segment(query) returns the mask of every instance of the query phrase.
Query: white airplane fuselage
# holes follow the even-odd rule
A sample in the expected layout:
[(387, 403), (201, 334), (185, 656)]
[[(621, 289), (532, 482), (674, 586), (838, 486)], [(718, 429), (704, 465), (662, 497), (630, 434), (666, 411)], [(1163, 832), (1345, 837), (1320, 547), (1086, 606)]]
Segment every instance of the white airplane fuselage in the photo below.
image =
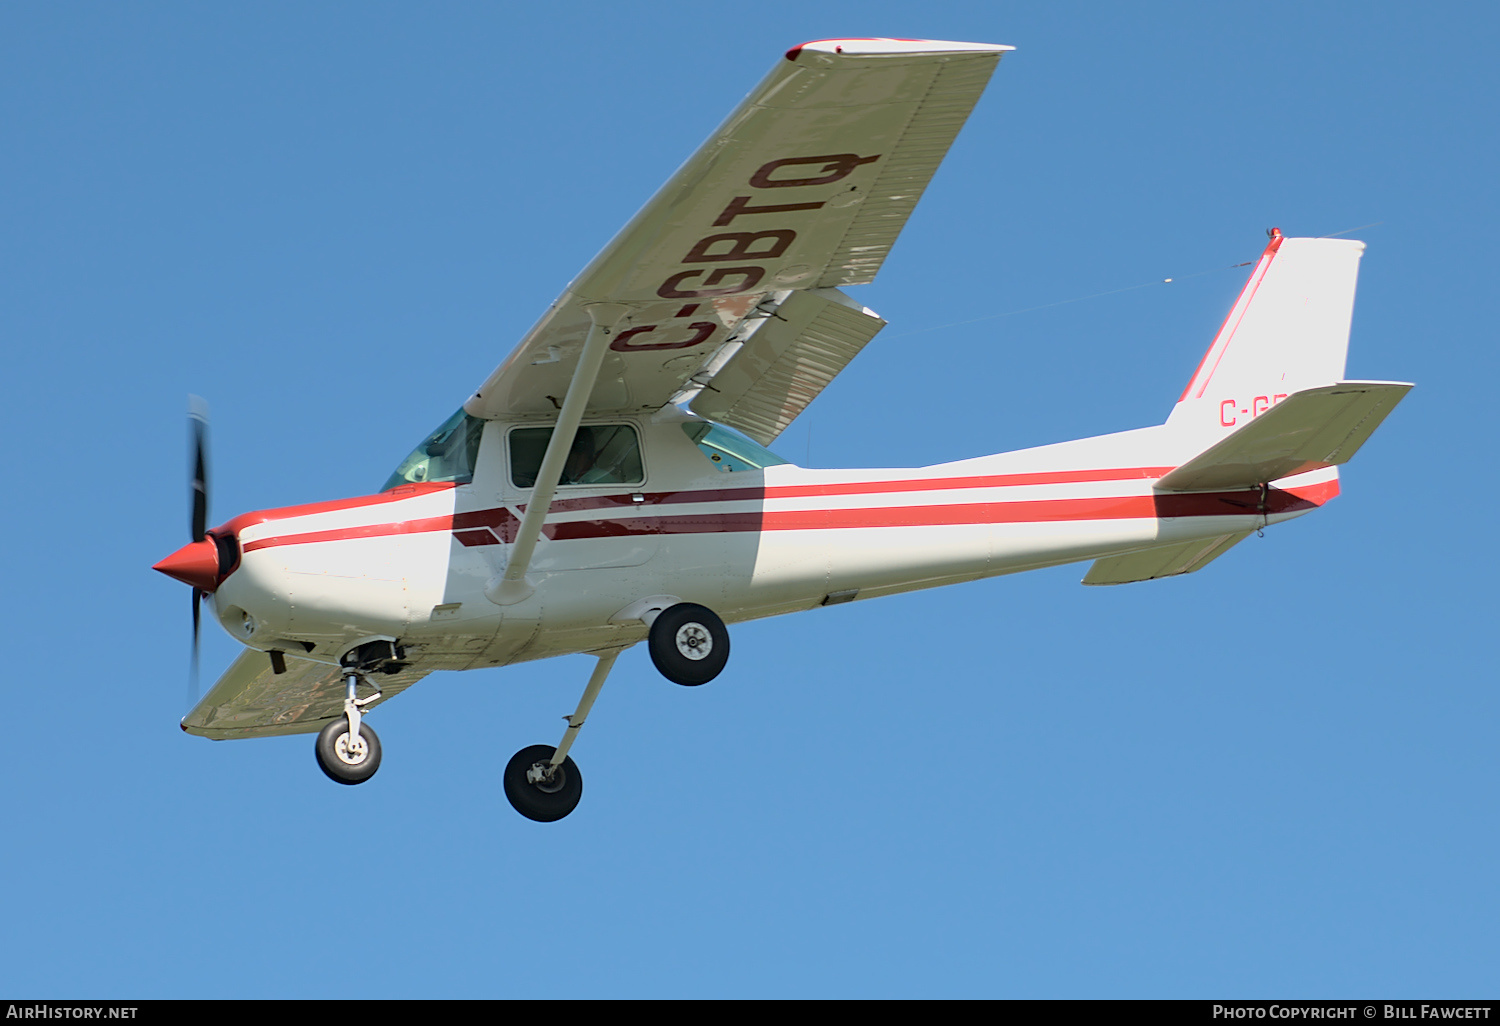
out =
[(486, 423), (471, 483), (403, 485), (380, 495), (245, 514), (212, 533), (238, 540), (239, 562), (213, 593), (213, 607), (223, 628), (244, 644), (330, 663), (362, 641), (383, 637), (401, 643), (407, 664), (425, 670), (482, 668), (563, 654), (617, 649), (646, 638), (642, 612), (683, 601), (710, 607), (729, 623), (1251, 530), (1303, 514), (1338, 494), (1336, 467), (1300, 474), (1268, 489), (1179, 494), (1155, 491), (1152, 484), (1202, 446), (1166, 425), (917, 469), (813, 470), (787, 464), (727, 473), (717, 469), (682, 430), (687, 415), (602, 418), (638, 431), (645, 469), (642, 483), (559, 487), (527, 578), (535, 587), (527, 599), (503, 605), (493, 598), (531, 490), (514, 486), (507, 464), (506, 421)]

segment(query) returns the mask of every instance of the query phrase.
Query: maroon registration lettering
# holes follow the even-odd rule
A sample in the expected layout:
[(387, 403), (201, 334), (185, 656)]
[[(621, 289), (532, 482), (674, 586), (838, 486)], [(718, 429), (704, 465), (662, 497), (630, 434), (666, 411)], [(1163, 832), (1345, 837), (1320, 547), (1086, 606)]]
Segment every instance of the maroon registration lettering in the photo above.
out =
[[(794, 158), (784, 158), (767, 163), (757, 170), (750, 180), (750, 186), (757, 188), (801, 187), (828, 184), (845, 178), (859, 166), (878, 160), (880, 155), (861, 157), (852, 153)], [(816, 166), (821, 174), (811, 177), (771, 179), (770, 174), (784, 167), (794, 167), (798, 165)]]
[(625, 352), (634, 352), (690, 348), (703, 342), (717, 329), (713, 322), (692, 322), (689, 327), (694, 333), (684, 341), (648, 343), (636, 343), (631, 340), (638, 335), (654, 332), (658, 326), (650, 325), (633, 328), (621, 333), (610, 344), (610, 350)]
[[(753, 266), (722, 267), (711, 271), (704, 269), (696, 269), (680, 272), (667, 279), (656, 291), (659, 296), (670, 299), (681, 298), (706, 298), (731, 295), (748, 291), (764, 277), (764, 268)], [(695, 290), (681, 287), (690, 279), (701, 275), (707, 275)], [(722, 283), (738, 275), (741, 280), (731, 285)]]
[(736, 218), (743, 215), (769, 213), (777, 213), (820, 209), (825, 203), (821, 201), (815, 202), (753, 206), (749, 204), (750, 196), (738, 196), (733, 198), (714, 222), (713, 226), (727, 226)]
[[(708, 236), (698, 241), (682, 262), (687, 263), (773, 258), (781, 256), (796, 238), (796, 233), (789, 229), (755, 232), (732, 232)], [(729, 248), (710, 251), (727, 243)]]

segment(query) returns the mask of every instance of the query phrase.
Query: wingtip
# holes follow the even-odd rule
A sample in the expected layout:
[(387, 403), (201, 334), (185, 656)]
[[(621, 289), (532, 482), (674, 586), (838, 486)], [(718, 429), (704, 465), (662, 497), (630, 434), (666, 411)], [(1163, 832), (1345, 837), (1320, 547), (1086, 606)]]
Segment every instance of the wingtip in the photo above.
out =
[(1001, 53), (1016, 49), (1008, 45), (936, 40), (878, 37), (851, 37), (809, 41), (787, 50), (785, 56), (795, 64), (802, 53), (809, 50), (831, 55), (864, 56), (933, 54), (940, 53)]

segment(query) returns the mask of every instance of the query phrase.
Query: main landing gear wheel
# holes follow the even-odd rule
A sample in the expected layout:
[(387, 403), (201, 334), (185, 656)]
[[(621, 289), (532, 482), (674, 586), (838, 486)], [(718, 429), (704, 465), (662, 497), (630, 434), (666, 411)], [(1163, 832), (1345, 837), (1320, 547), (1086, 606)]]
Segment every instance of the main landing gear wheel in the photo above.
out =
[(342, 715), (327, 724), (318, 735), (315, 746), (315, 754), (319, 766), (330, 779), (343, 784), (352, 785), (361, 783), (371, 778), (379, 768), (381, 757), (381, 746), (377, 735), (367, 723), (361, 722), (359, 728), (359, 739), (351, 745), (348, 718)]
[(697, 686), (714, 679), (725, 667), (729, 654), (729, 635), (721, 619), (711, 609), (692, 603), (678, 603), (661, 612), (651, 624), (648, 637), (648, 647), (653, 663), (666, 678), (680, 685)]
[(581, 773), (570, 756), (548, 777), (547, 772), (556, 747), (535, 744), (521, 750), (508, 763), (502, 776), (506, 796), (517, 812), (529, 819), (540, 822), (551, 822), (564, 818), (579, 804), (582, 792)]

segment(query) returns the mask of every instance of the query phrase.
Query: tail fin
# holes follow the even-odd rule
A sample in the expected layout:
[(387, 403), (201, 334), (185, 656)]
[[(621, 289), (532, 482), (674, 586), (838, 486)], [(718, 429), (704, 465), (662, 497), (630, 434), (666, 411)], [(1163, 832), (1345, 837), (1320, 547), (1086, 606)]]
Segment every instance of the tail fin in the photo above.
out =
[(1297, 392), (1343, 380), (1358, 266), (1365, 244), (1347, 239), (1285, 238), (1274, 228), (1270, 242), (1167, 422), (1207, 446)]
[(1358, 265), (1364, 243), (1333, 239), (1286, 238), (1273, 228), (1270, 242), (1167, 422), (1185, 450), (1196, 454), (1156, 482), (1159, 489), (1178, 491), (1249, 488), (1291, 476), (1334, 468), (1348, 460), (1413, 386), (1402, 382), (1343, 382)]

